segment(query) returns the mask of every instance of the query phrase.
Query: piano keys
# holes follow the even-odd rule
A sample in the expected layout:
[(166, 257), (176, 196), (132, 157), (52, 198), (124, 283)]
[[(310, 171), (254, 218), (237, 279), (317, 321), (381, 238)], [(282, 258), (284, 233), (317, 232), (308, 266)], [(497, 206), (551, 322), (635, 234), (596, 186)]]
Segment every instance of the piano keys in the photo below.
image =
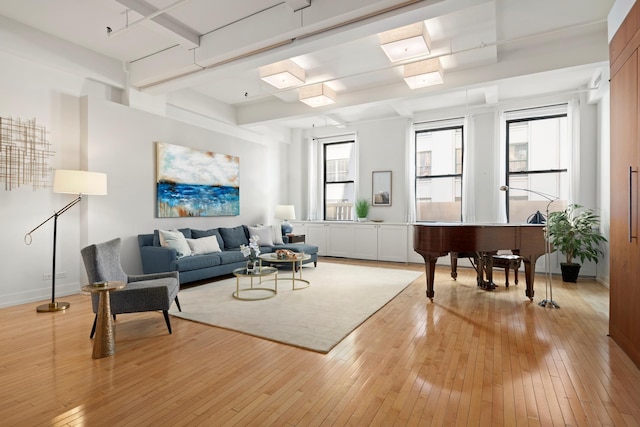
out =
[(447, 223), (414, 224), (414, 250), (422, 256), (425, 262), (426, 277), (427, 285), (426, 295), (433, 303), (435, 266), (438, 258), (446, 255), (450, 252), (476, 252), (480, 254), (492, 253), (501, 250), (512, 250), (523, 258), (525, 268), (526, 288), (526, 296), (532, 301), (534, 296), (534, 287), (535, 265), (538, 258), (545, 253), (544, 225), (534, 224), (487, 224)]

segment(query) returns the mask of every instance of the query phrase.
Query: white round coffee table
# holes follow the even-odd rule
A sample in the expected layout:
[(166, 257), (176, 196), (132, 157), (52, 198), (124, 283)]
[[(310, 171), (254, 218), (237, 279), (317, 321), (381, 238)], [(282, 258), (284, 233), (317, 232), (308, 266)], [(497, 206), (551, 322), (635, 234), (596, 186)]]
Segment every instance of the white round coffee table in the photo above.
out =
[[(310, 281), (302, 278), (302, 267), (303, 261), (309, 260), (312, 257), (308, 254), (302, 253), (296, 253), (296, 258), (278, 258), (275, 253), (266, 253), (258, 255), (262, 261), (273, 265), (282, 264), (280, 265), (291, 264), (292, 273), (291, 277), (281, 277), (281, 280), (291, 280), (292, 284), (292, 290), (298, 290), (308, 288), (310, 285)], [(300, 283), (303, 285), (296, 287), (296, 283)], [(297, 271), (299, 275), (295, 275)]]
[[(232, 272), (235, 277), (236, 275), (236, 291), (232, 294), (235, 299), (250, 301), (253, 300), (259, 300), (271, 298), (277, 295), (278, 271), (276, 268), (268, 266), (261, 266), (252, 272), (247, 271), (247, 268), (237, 268)], [(258, 286), (254, 286), (254, 278), (258, 278), (258, 285), (262, 284), (263, 278), (274, 275), (274, 288), (269, 288)], [(240, 288), (240, 277), (245, 278), (250, 278), (250, 287)], [(255, 295), (254, 297), (248, 296), (252, 294)]]

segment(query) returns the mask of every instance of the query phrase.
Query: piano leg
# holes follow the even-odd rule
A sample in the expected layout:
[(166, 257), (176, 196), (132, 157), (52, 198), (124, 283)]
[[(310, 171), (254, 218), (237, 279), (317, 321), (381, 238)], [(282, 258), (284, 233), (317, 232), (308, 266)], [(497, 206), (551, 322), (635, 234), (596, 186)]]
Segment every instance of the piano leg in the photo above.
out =
[[(533, 264), (529, 259), (523, 259), (525, 268), (526, 290), (526, 295), (532, 302), (534, 297), (534, 288), (533, 286), (535, 274), (535, 261)], [(537, 257), (533, 258), (536, 259)]]
[(457, 252), (451, 252), (450, 254), (451, 274), (450, 272), (451, 277), (455, 280), (457, 279), (457, 266), (458, 256)]
[(436, 263), (438, 257), (429, 255), (429, 256), (422, 255), (425, 260), (425, 268), (427, 287), (426, 294), (427, 298), (429, 298), (431, 302), (433, 302), (434, 294), (434, 283)]

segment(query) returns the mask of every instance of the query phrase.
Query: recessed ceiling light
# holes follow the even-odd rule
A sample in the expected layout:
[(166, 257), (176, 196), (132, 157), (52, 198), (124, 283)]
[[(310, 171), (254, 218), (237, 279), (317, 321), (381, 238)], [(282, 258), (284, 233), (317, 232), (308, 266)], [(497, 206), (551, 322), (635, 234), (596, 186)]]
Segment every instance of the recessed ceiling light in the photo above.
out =
[(430, 40), (424, 22), (417, 23), (387, 31), (379, 34), (381, 47), (392, 62), (396, 62), (430, 54)]
[(443, 83), (443, 70), (439, 58), (434, 58), (403, 65), (403, 76), (405, 81), (410, 88), (414, 89)]
[(304, 84), (305, 80), (305, 70), (291, 60), (287, 60), (261, 67), (260, 70), (260, 78), (264, 81), (274, 86), (279, 89), (282, 89)]
[(335, 103), (336, 99), (336, 92), (324, 83), (317, 84), (306, 86), (299, 89), (299, 100), (312, 107), (319, 107)]

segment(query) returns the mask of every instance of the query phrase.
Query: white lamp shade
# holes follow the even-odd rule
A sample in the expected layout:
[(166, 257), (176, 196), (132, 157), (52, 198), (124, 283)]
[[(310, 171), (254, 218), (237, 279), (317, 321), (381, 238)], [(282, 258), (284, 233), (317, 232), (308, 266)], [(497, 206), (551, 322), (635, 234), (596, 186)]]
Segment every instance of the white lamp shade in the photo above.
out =
[(403, 65), (403, 76), (405, 81), (410, 88), (414, 89), (443, 83), (443, 73), (441, 64), (439, 58), (434, 58)]
[(260, 70), (260, 78), (264, 81), (279, 89), (282, 89), (303, 84), (305, 81), (305, 70), (291, 60), (286, 60), (280, 62), (261, 67)]
[(275, 217), (276, 219), (285, 220), (292, 220), (296, 219), (295, 214), (295, 210), (294, 205), (277, 205), (275, 209)]
[(324, 83), (317, 84), (306, 86), (299, 89), (299, 100), (312, 107), (319, 107), (335, 103), (336, 97), (336, 92)]
[(93, 195), (107, 195), (107, 176), (103, 173), (92, 172), (77, 170), (55, 170), (53, 189), (55, 193)]
[(387, 56), (392, 62), (396, 62), (430, 54), (430, 39), (423, 21), (418, 23), (409, 25), (384, 32), (379, 34), (381, 47)]

